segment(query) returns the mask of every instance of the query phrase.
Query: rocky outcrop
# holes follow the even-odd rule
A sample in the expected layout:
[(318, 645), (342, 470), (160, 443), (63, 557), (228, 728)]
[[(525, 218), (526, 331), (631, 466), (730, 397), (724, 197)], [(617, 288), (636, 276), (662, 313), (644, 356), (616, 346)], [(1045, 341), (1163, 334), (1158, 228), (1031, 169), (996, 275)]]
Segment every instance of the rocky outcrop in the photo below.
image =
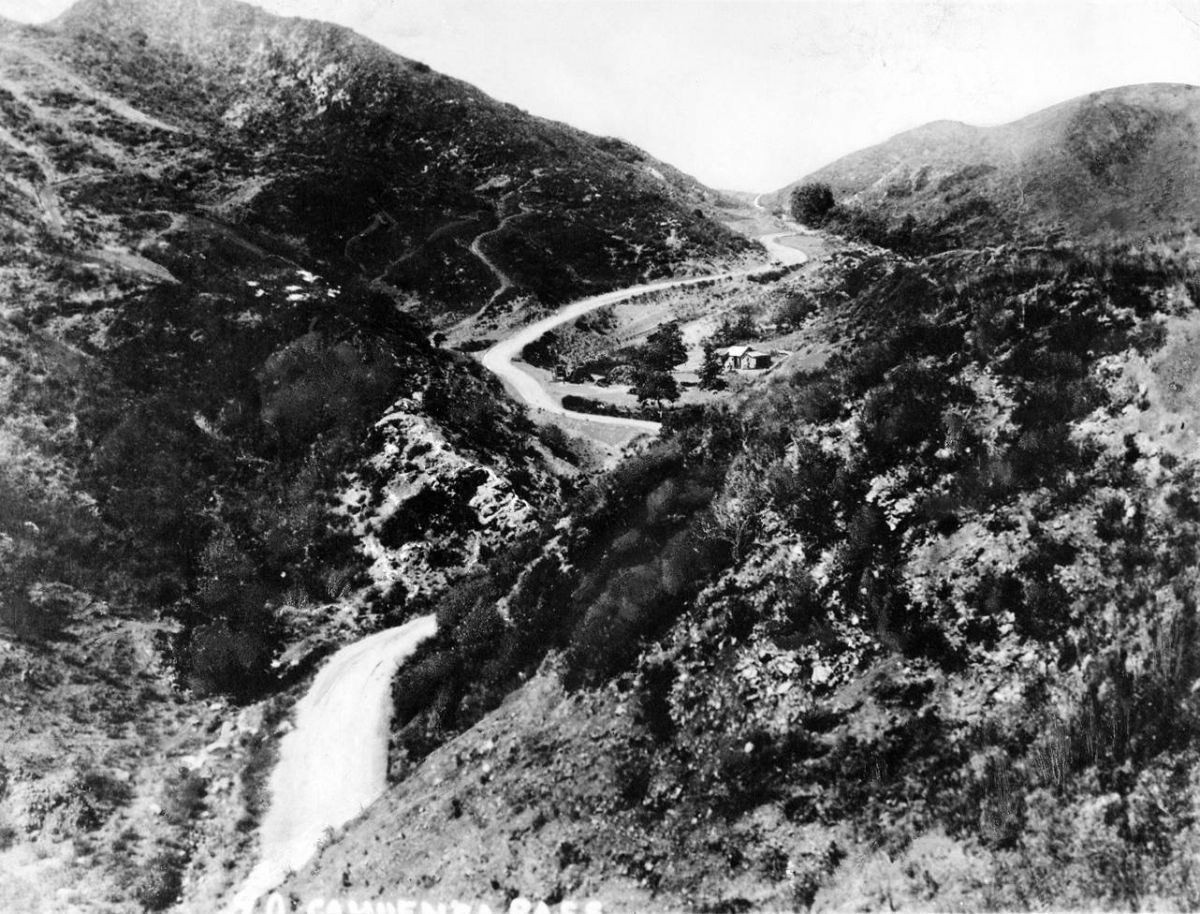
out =
[(370, 563), (369, 576), (382, 597), (392, 596), (398, 587), (407, 596), (434, 594), (464, 570), (486, 558), (500, 542), (532, 529), (536, 521), (535, 507), (519, 495), (500, 472), (454, 450), (433, 422), (412, 412), (418, 404), (401, 399), (375, 426), (383, 435), (382, 447), (351, 478), (341, 497), (341, 511), (348, 517), (358, 548)]

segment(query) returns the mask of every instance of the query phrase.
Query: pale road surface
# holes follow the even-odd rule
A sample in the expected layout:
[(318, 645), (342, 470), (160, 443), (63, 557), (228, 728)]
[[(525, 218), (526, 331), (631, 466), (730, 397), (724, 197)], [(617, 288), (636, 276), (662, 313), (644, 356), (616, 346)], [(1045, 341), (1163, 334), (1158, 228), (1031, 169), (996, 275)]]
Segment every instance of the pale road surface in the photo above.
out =
[(743, 277), (771, 270), (779, 263), (790, 265), (805, 263), (808, 258), (803, 252), (780, 243), (780, 239), (801, 233), (792, 230), (769, 234), (758, 238), (775, 262), (770, 264), (716, 274), (638, 285), (580, 300), (541, 320), (519, 329), (515, 334), (498, 342), (484, 352), (481, 360), (484, 367), (500, 378), (517, 399), (529, 408), (568, 417), (598, 425), (617, 426), (656, 435), (661, 431), (661, 424), (652, 421), (582, 413), (565, 409), (557, 398), (551, 396), (538, 380), (514, 362), (526, 346), (554, 328), (600, 308), (627, 300), (643, 293)]
[(226, 914), (248, 914), (257, 901), (281, 883), (290, 871), (298, 871), (316, 852), (328, 829), (339, 827), (362, 812), (385, 792), (389, 733), (392, 711), (391, 681), (397, 669), (419, 644), (436, 633), (436, 617), (429, 615), (367, 637), (339, 650), (326, 662), (295, 709), (294, 728), (283, 737), (269, 784), (270, 804), (259, 830), (260, 860), (226, 908)]

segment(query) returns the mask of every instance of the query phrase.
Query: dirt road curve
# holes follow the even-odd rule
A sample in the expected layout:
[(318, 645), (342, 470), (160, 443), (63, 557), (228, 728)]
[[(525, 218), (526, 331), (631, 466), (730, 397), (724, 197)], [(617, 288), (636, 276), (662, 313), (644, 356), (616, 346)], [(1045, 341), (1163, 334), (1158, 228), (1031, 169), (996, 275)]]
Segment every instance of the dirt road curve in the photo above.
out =
[(317, 850), (328, 829), (339, 827), (364, 810), (386, 790), (387, 750), (392, 709), (391, 679), (401, 663), (425, 640), (436, 633), (436, 620), (432, 614), (357, 641), (337, 652), (322, 668), (296, 709), (293, 729), (281, 739), (280, 755), (270, 779), (270, 806), (260, 828), (261, 859), (226, 909), (226, 914), (248, 914), (260, 898), (281, 883), (290, 871), (299, 870)]
[[(299, 870), (316, 853), (328, 829), (340, 827), (376, 800), (386, 789), (387, 748), (392, 706), (390, 687), (394, 672), (422, 641), (436, 634), (436, 619), (431, 615), (362, 639), (338, 651), (321, 669), (295, 711), (294, 728), (282, 738), (279, 757), (270, 779), (270, 806), (260, 828), (260, 860), (225, 909), (226, 914), (249, 914), (266, 894), (283, 882), (289, 872)], [(602, 425), (617, 425), (657, 435), (659, 423), (567, 412), (533, 377), (512, 364), (524, 346), (552, 328), (608, 304), (613, 304), (645, 292), (749, 275), (774, 268), (779, 263), (804, 263), (804, 253), (781, 244), (779, 240), (796, 232), (781, 232), (759, 238), (776, 260), (771, 264), (714, 275), (636, 286), (579, 301), (495, 344), (483, 357), (484, 365), (503, 379), (510, 389), (530, 407)]]
[(513, 335), (496, 343), (482, 355), (482, 365), (501, 379), (512, 394), (530, 409), (568, 417), (598, 425), (616, 426), (657, 435), (661, 430), (661, 424), (652, 421), (586, 414), (568, 410), (542, 386), (538, 379), (522, 370), (514, 361), (526, 346), (554, 328), (602, 307), (622, 302), (643, 293), (747, 276), (773, 269), (780, 263), (789, 265), (807, 262), (807, 256), (799, 250), (782, 244), (781, 239), (800, 233), (796, 231), (781, 231), (758, 238), (775, 260), (770, 264), (718, 274), (634, 286), (581, 300), (569, 305), (552, 315), (520, 329)]

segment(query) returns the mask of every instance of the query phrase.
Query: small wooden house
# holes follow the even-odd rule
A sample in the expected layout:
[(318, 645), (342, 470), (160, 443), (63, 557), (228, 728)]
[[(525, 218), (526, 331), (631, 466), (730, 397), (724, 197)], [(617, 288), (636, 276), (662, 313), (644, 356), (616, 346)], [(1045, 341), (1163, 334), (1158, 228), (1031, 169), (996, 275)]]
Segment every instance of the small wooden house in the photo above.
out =
[(754, 349), (752, 346), (742, 345), (718, 349), (717, 354), (722, 362), (722, 366), (725, 371), (746, 370), (763, 370), (772, 366), (772, 354)]

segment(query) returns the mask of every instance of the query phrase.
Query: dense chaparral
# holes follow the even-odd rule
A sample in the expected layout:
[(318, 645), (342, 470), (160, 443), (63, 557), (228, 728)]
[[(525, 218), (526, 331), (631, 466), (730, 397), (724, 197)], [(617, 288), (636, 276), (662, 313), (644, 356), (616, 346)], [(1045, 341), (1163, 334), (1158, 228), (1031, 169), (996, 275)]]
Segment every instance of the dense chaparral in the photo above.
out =
[[(1191, 908), (1200, 905), (1197, 592), (1200, 279), (1195, 271), (1200, 88), (1151, 84), (1095, 93), (996, 129), (931, 123), (761, 196), (716, 192), (625, 142), (541, 120), (334, 25), (274, 17), (234, 0), (84, 0), (48, 26), (0, 26), (0, 909), (215, 910), (232, 899), (262, 852), (275, 772), (303, 719), (293, 710), (335, 652), (406, 623), (425, 626), (381, 699), (389, 785), (380, 799), (323, 831), (308, 863), (274, 875), (275, 902), (289, 909), (427, 897), (484, 906), (600, 904), (608, 911)], [(522, 369), (567, 411), (525, 409), (488, 370), (485, 354), (568, 302), (633, 287), (522, 347)], [(728, 365), (729, 348), (754, 348), (762, 366)]]

